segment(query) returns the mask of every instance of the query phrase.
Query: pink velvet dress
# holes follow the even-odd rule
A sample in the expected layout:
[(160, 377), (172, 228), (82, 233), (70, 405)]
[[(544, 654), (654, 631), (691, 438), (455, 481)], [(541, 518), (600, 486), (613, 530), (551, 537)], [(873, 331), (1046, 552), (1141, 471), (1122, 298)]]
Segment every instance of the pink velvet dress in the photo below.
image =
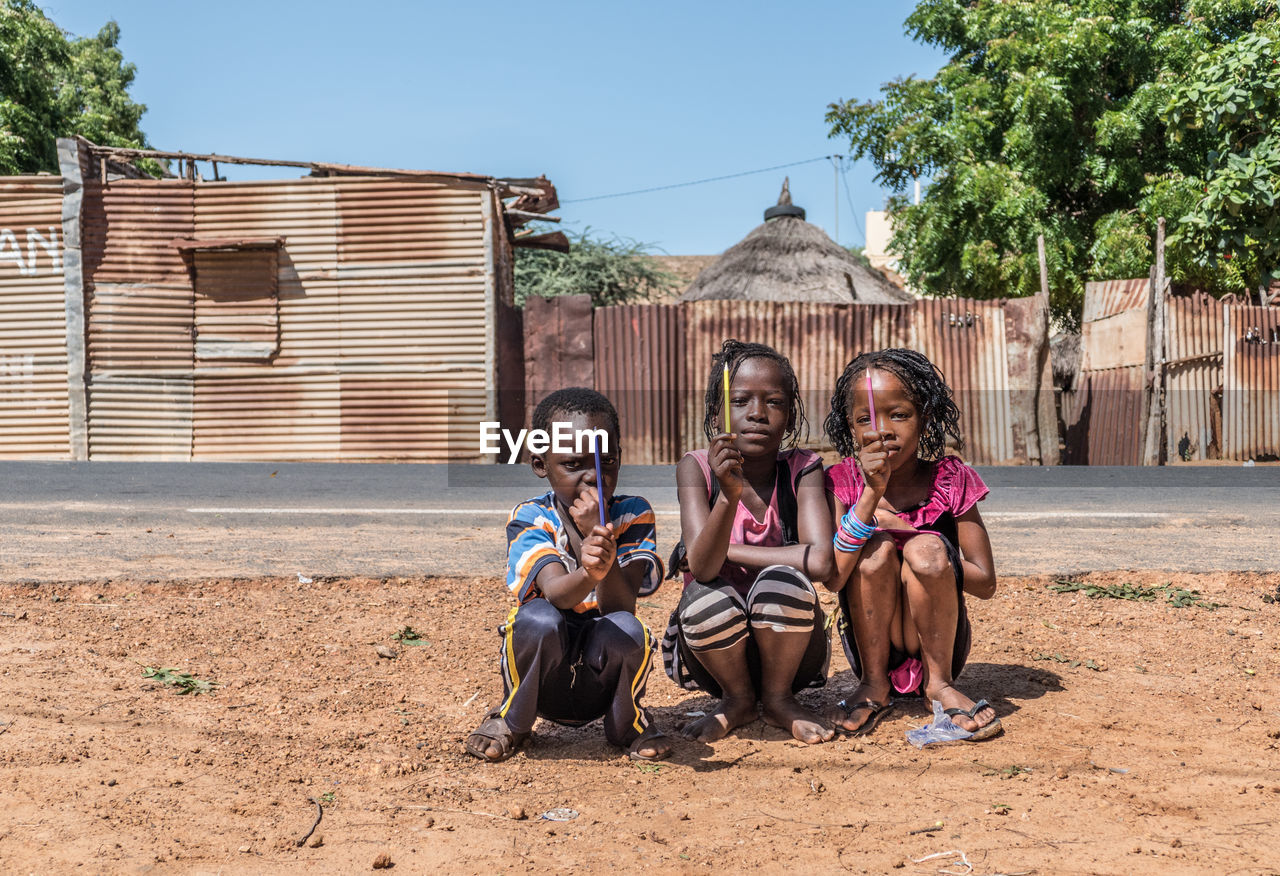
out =
[[(955, 574), (959, 607), (952, 663), (953, 679), (958, 678), (970, 651), (972, 634), (963, 592), (963, 570), (955, 520), (988, 495), (989, 490), (976, 471), (956, 457), (945, 456), (933, 463), (933, 483), (928, 497), (922, 504), (900, 511), (899, 516), (920, 531), (934, 534), (942, 538)], [(826, 471), (827, 489), (847, 508), (853, 507), (864, 488), (862, 473), (854, 458), (845, 458)], [(865, 678), (853, 627), (848, 621), (851, 610), (848, 600), (851, 587), (847, 586), (840, 593), (841, 611), (837, 626), (846, 655), (858, 678)], [(895, 681), (908, 675), (909, 663), (917, 657), (895, 648), (891, 649), (888, 669)], [(921, 533), (887, 531), (900, 552), (905, 542)], [(920, 686), (909, 691), (899, 687), (900, 692), (920, 692)]]

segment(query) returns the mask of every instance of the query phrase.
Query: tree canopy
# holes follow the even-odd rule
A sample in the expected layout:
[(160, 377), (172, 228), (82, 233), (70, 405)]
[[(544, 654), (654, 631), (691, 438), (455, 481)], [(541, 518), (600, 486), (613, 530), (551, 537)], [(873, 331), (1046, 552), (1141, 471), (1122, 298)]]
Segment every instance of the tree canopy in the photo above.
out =
[(553, 297), (558, 295), (589, 294), (595, 307), (647, 300), (673, 290), (679, 281), (676, 276), (664, 270), (648, 253), (645, 245), (623, 238), (605, 238), (593, 235), (588, 227), (580, 234), (570, 235), (570, 249), (568, 253), (526, 248), (516, 248), (514, 267), (514, 294), (516, 305), (522, 305), (529, 296)]
[[(868, 157), (877, 168), (877, 180), (896, 192), (889, 200), (900, 272), (926, 293), (986, 298), (1032, 294), (1039, 286), (1036, 236), (1045, 234), (1053, 313), (1066, 324), (1078, 323), (1084, 280), (1145, 276), (1152, 264), (1156, 221), (1164, 215), (1170, 232), (1166, 249), (1167, 275), (1216, 293), (1254, 291), (1265, 276), (1280, 276), (1280, 230), (1274, 205), (1280, 188), (1280, 23), (1275, 0), (921, 0), (905, 23), (912, 38), (943, 49), (950, 59), (932, 78), (900, 78), (883, 86), (878, 100), (833, 102), (826, 113), (832, 137), (848, 137), (854, 157)], [(916, 178), (926, 184), (920, 205), (912, 205), (904, 195)]]
[(145, 148), (149, 145), (138, 124), (146, 106), (133, 101), (128, 94), (136, 73), (135, 65), (126, 63), (118, 46), (120, 31), (115, 21), (109, 22), (93, 37), (71, 38), (29, 0), (5, 0), (0, 7), (0, 175), (58, 171), (56, 138), (79, 134), (100, 145)]

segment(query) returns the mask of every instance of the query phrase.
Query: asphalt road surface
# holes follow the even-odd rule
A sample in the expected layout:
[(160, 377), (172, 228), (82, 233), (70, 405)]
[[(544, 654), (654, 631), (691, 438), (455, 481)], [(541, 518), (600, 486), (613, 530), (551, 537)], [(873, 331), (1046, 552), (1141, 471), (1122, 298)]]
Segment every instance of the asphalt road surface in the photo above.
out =
[[(502, 574), (505, 553), (502, 526), (512, 505), (547, 489), (525, 466), (460, 466), (405, 464), (22, 463), (0, 463), (0, 532), (0, 581), (185, 580), (215, 577), (294, 576), (320, 577)], [(1280, 466), (1223, 465), (1148, 469), (1122, 467), (978, 468), (993, 492), (980, 507), (990, 530), (999, 574), (1051, 574), (1120, 569), (1156, 569), (1173, 571), (1280, 570)], [(625, 467), (618, 491), (646, 495), (658, 513), (659, 549), (665, 556), (679, 535), (674, 466)]]

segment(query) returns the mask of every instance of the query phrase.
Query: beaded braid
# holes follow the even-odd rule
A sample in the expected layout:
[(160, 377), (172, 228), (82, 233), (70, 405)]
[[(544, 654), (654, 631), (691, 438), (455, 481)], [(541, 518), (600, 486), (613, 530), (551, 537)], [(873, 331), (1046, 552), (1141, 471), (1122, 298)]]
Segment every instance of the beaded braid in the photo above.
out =
[(921, 415), (922, 425), (918, 454), (925, 461), (937, 460), (944, 454), (948, 436), (959, 446), (963, 446), (959, 423), (959, 413), (952, 392), (938, 368), (919, 352), (902, 348), (891, 348), (857, 356), (846, 367), (837, 382), (831, 400), (831, 409), (824, 422), (824, 431), (842, 457), (851, 457), (857, 452), (849, 415), (850, 391), (856, 381), (870, 368), (891, 372), (901, 381)]
[(728, 363), (731, 380), (743, 362), (752, 358), (767, 358), (777, 363), (782, 372), (790, 403), (787, 432), (784, 437), (790, 438), (787, 447), (795, 447), (802, 433), (807, 433), (808, 425), (796, 375), (788, 358), (767, 345), (728, 339), (723, 342), (720, 352), (713, 354), (704, 405), (703, 431), (709, 443), (718, 433), (714, 425), (723, 408), (723, 379), (724, 365)]

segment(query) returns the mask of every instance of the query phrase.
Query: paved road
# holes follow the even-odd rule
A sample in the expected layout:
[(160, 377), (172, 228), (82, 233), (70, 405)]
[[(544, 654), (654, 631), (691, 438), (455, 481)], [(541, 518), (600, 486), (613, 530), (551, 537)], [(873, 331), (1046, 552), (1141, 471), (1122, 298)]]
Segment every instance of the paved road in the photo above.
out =
[[(88, 463), (0, 463), (1, 582), (102, 579), (172, 580), (223, 576), (496, 575), (501, 571), (504, 554), (500, 526), (513, 503), (546, 489), (525, 467), (349, 464), (176, 464)], [(1065, 573), (1106, 569), (1225, 570), (1279, 570), (1280, 551), (1273, 546), (1280, 526), (1280, 466), (1221, 466), (1162, 468), (981, 468), (992, 494), (983, 504), (1001, 574)], [(660, 549), (665, 553), (678, 535), (673, 467), (627, 467), (619, 490), (648, 496), (659, 516)]]

